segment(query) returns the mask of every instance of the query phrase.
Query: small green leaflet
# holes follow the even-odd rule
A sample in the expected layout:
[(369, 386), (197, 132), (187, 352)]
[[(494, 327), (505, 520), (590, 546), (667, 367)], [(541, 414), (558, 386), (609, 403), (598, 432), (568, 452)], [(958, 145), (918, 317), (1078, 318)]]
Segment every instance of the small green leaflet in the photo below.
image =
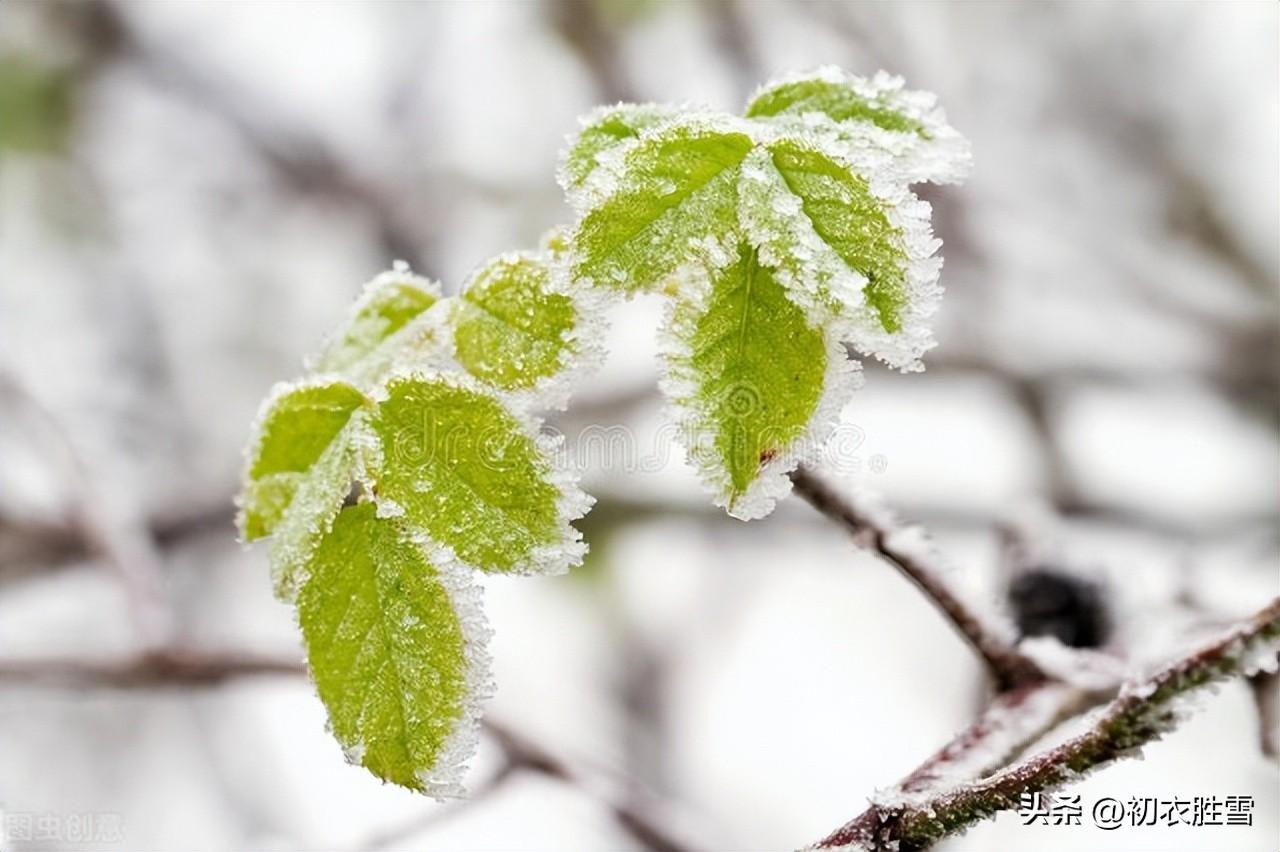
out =
[(756, 251), (743, 243), (736, 262), (699, 281), (688, 281), (675, 298), (671, 320), (664, 334), (666, 370), (663, 387), (679, 411), (680, 429), (692, 461), (730, 514), (743, 520), (764, 516), (790, 487), (786, 472), (821, 446), (854, 382), (843, 375), (853, 369), (838, 346), (830, 344), (822, 328), (810, 325), (803, 311), (790, 301), (773, 271), (759, 263)]
[(815, 322), (838, 324), (842, 336), (860, 350), (901, 368), (918, 369), (920, 356), (933, 345), (929, 322), (942, 291), (937, 287), (939, 261), (931, 256), (939, 244), (930, 233), (928, 205), (918, 201), (905, 185), (878, 180), (872, 185), (855, 167), (806, 142), (783, 139), (756, 149), (744, 164), (740, 195), (740, 211), (744, 230), (767, 263), (777, 267), (791, 299), (805, 308)]
[(297, 597), (298, 619), (306, 643), (309, 668), (329, 715), (331, 729), (352, 763), (362, 765), (379, 778), (415, 790), (439, 796), (461, 794), (459, 779), (476, 740), (479, 701), (489, 690), (485, 644), (488, 636), (464, 574), (455, 569), (445, 572), (414, 542), (399, 519), (378, 517), (371, 502), (344, 508), (306, 563), (306, 580)]
[(622, 158), (616, 188), (584, 214), (574, 240), (574, 278), (588, 283), (632, 293), (659, 287), (671, 273), (689, 262), (725, 255), (724, 245), (736, 246), (737, 212), (736, 192), (738, 167), (753, 145), (751, 138), (741, 132), (727, 132), (697, 121), (660, 125), (653, 133), (644, 135)]
[(577, 305), (569, 295), (550, 290), (551, 268), (540, 256), (524, 253), (515, 253), (494, 258), (475, 273), (456, 302), (452, 318), (455, 359), (461, 366), (480, 381), (506, 391), (524, 391), (544, 384), (567, 368), (577, 355), (580, 347), (573, 335), (582, 322)]
[(371, 423), (382, 447), (382, 460), (373, 473), (375, 497), (385, 514), (402, 514), (408, 524), (453, 550), (460, 559), (483, 571), (506, 573), (561, 572), (580, 561), (586, 548), (569, 522), (584, 514), (590, 503), (568, 476), (557, 471), (553, 455), (558, 445), (504, 407), (497, 398), (455, 377), (416, 375), (390, 379)]
[(601, 108), (582, 119), (582, 128), (564, 155), (561, 168), (561, 180), (568, 191), (581, 189), (599, 165), (603, 154), (620, 146), (624, 142), (638, 138), (640, 132), (679, 115), (681, 111), (669, 106), (654, 104), (619, 104)]
[(342, 380), (320, 378), (297, 385), (279, 385), (263, 406), (256, 432), (256, 441), (250, 448), (237, 519), (243, 541), (253, 541), (273, 534), (271, 561), (277, 594), (287, 598), (295, 587), (297, 570), (342, 505), (362, 464), (359, 437), (372, 404), (356, 387)]
[(915, 134), (927, 140), (930, 136), (921, 121), (893, 106), (884, 92), (862, 91), (841, 81), (812, 77), (806, 77), (787, 82), (769, 85), (755, 95), (744, 113), (750, 118), (767, 118), (785, 114), (798, 115), (814, 112), (822, 113), (836, 122), (865, 122), (889, 131)]
[(891, 159), (877, 166), (877, 171), (892, 171), (903, 182), (959, 183), (967, 176), (972, 158), (968, 142), (949, 125), (933, 93), (905, 89), (903, 79), (880, 71), (869, 80), (850, 74), (830, 65), (805, 74), (789, 75), (761, 86), (746, 108), (747, 117), (774, 124), (784, 133), (822, 141), (830, 149), (848, 154), (869, 150), (887, 153)]
[(427, 321), (428, 311), (441, 301), (440, 286), (436, 283), (410, 272), (406, 264), (397, 263), (395, 267), (371, 280), (351, 310), (350, 316), (321, 354), (308, 364), (314, 371), (340, 373), (359, 383), (374, 384), (395, 365), (428, 361), (439, 348), (439, 324)]

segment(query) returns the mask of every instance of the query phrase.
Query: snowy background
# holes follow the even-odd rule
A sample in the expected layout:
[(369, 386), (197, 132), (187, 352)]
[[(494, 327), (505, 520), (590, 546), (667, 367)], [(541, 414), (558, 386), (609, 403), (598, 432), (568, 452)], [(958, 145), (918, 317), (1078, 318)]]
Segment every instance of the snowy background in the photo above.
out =
[[(591, 104), (622, 99), (693, 100), (737, 110), (756, 83), (779, 71), (834, 62), (861, 74), (884, 68), (940, 95), (952, 123), (973, 140), (977, 169), (967, 186), (927, 191), (944, 244), (946, 297), (926, 375), (901, 377), (874, 366), (846, 414), (848, 473), (930, 527), (967, 587), (998, 604), (1007, 582), (997, 531), (1030, 518), (1053, 562), (1106, 584), (1121, 646), (1139, 662), (1153, 661), (1280, 592), (1279, 7), (1267, 3), (854, 5), (741, 2), (447, 2), (412, 4), (5, 3), (0, 4), (0, 669), (42, 660), (120, 661), (137, 649), (137, 612), (164, 612), (184, 644), (300, 660), (292, 614), (270, 594), (264, 551), (235, 544), (231, 505), (250, 419), (272, 382), (293, 375), (371, 275), (401, 257), (454, 290), (469, 269), (497, 251), (525, 246), (569, 215), (552, 176), (562, 138)], [(719, 849), (789, 849), (823, 837), (962, 727), (980, 705), (985, 685), (975, 659), (912, 588), (796, 500), (749, 527), (713, 511), (677, 452), (653, 470), (604, 463), (585, 477), (600, 504), (582, 525), (593, 551), (570, 577), (489, 582), (497, 688), (491, 716), (594, 775), (628, 778), (691, 846)], [(0, 681), (0, 803), (12, 848), (199, 848), (630, 849), (636, 845), (590, 791), (533, 772), (516, 773), (471, 804), (442, 806), (386, 786), (344, 762), (306, 679), (283, 674), (186, 689), (98, 689)], [(1076, 788), (1084, 798), (1255, 796), (1253, 828), (1023, 828), (1013, 813), (946, 844), (946, 850), (1276, 849), (1280, 826), (1277, 766), (1260, 755), (1253, 699), (1244, 684), (1228, 684), (1173, 737)], [(558, 424), (625, 424), (647, 443), (660, 426), (652, 359), (659, 306), (640, 300), (615, 318), (610, 360)], [(469, 781), (483, 787), (498, 754), (486, 740)]]

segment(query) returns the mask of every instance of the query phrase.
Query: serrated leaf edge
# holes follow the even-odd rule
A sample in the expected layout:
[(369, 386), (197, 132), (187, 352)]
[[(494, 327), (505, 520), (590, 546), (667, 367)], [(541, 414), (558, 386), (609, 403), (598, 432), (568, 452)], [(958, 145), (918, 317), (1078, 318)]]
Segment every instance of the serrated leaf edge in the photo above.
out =
[[(826, 156), (867, 182), (871, 195), (880, 201), (886, 218), (902, 235), (904, 285), (908, 291), (898, 316), (900, 327), (896, 332), (886, 331), (875, 308), (865, 300), (866, 277), (846, 265), (819, 235), (769, 157), (767, 148), (757, 148), (744, 161), (739, 193), (739, 217), (741, 227), (766, 264), (775, 269), (791, 301), (804, 310), (811, 323), (831, 327), (865, 356), (872, 356), (904, 372), (923, 371), (922, 356), (936, 345), (931, 322), (944, 292), (939, 282), (942, 260), (936, 253), (942, 244), (932, 234), (930, 204), (917, 198), (907, 185), (886, 178), (873, 167), (802, 144), (807, 149)], [(770, 204), (755, 193), (782, 193), (796, 201), (796, 212), (786, 217), (789, 232), (780, 237), (783, 243), (819, 246), (818, 255), (807, 262), (813, 271), (801, 279), (792, 274), (782, 262), (782, 254), (773, 242), (779, 235), (758, 216), (751, 203)], [(833, 295), (840, 307), (835, 311), (819, 294), (817, 264), (832, 271)]]
[[(466, 660), (464, 669), (465, 693), (461, 715), (442, 746), (435, 764), (418, 772), (416, 777), (422, 786), (421, 792), (440, 801), (465, 796), (465, 790), (462, 781), (477, 750), (484, 702), (492, 698), (496, 687), (492, 674), (492, 657), (488, 649), (493, 633), (481, 605), (482, 589), (473, 570), (456, 558), (448, 548), (436, 545), (426, 537), (413, 535), (403, 523), (396, 532), (409, 544), (419, 549), (426, 563), (434, 569), (459, 621)], [(326, 722), (334, 741), (338, 743), (348, 764), (362, 768), (363, 751), (359, 743), (347, 744), (340, 741)], [(294, 619), (299, 635), (303, 635), (300, 610), (293, 608)], [(315, 694), (319, 695), (318, 685), (308, 668), (308, 676)]]
[(252, 482), (252, 468), (261, 450), (265, 435), (264, 426), (271, 412), (284, 396), (307, 389), (324, 387), (337, 383), (346, 384), (361, 393), (372, 403), (372, 398), (345, 376), (332, 373), (321, 373), (307, 376), (302, 379), (290, 381), (284, 380), (276, 382), (261, 401), (250, 428), (250, 438), (242, 450), (242, 465), (239, 479), (240, 487), (233, 500), (236, 511), (234, 520), (237, 531), (237, 540), (244, 548), (253, 544), (245, 538), (246, 517), (245, 494)]
[(677, 435), (708, 494), (733, 517), (746, 521), (766, 517), (793, 488), (788, 474), (800, 464), (819, 460), (845, 406), (862, 383), (861, 365), (849, 358), (840, 337), (830, 326), (821, 329), (827, 359), (821, 395), (802, 433), (763, 465), (746, 492), (731, 501), (732, 485), (730, 473), (723, 465), (714, 444), (716, 436), (696, 403), (699, 382), (689, 366), (696, 321), (710, 304), (713, 271), (689, 268), (684, 276), (678, 297), (668, 299), (659, 333), (661, 372), (659, 384), (665, 398), (665, 420), (677, 425)]
[[(438, 382), (492, 398), (510, 414), (524, 435), (532, 441), (538, 453), (547, 463), (547, 480), (556, 490), (556, 519), (560, 535), (555, 543), (534, 547), (527, 562), (517, 569), (503, 571), (503, 575), (559, 575), (580, 564), (589, 547), (572, 523), (586, 514), (596, 501), (581, 489), (579, 473), (567, 463), (563, 433), (543, 431), (544, 420), (529, 411), (513, 406), (507, 396), (467, 374), (408, 368), (390, 374), (374, 396), (375, 404), (387, 399), (392, 384), (403, 381)], [(409, 534), (425, 546), (437, 547), (449, 555), (451, 562), (468, 565), (481, 573), (489, 573), (485, 567), (468, 562), (457, 555), (449, 545), (434, 539), (427, 533), (406, 522)], [(382, 494), (374, 493), (372, 499), (379, 517), (403, 517), (406, 513), (404, 507)]]
[[(564, 411), (578, 383), (599, 369), (606, 356), (605, 337), (608, 329), (607, 308), (618, 300), (617, 295), (602, 288), (587, 287), (574, 280), (569, 271), (569, 253), (555, 255), (546, 250), (532, 251), (509, 251), (486, 260), (468, 275), (458, 296), (442, 300), (447, 306), (440, 322), (437, 339), (443, 355), (435, 364), (426, 361), (420, 362), (423, 368), (440, 372), (452, 371), (469, 377), (505, 400), (511, 409), (527, 413), (536, 410)], [(506, 389), (483, 381), (470, 373), (457, 357), (455, 338), (456, 327), (454, 313), (467, 290), (484, 270), (494, 263), (521, 259), (532, 260), (546, 266), (548, 274), (546, 292), (565, 296), (570, 300), (575, 318), (574, 325), (562, 339), (571, 345), (556, 372), (538, 379), (530, 388)]]
[[(363, 285), (361, 293), (349, 308), (343, 320), (325, 336), (319, 349), (304, 358), (303, 364), (305, 371), (340, 375), (359, 387), (365, 388), (378, 382), (380, 374), (387, 371), (374, 369), (377, 364), (392, 361), (397, 354), (408, 348), (408, 342), (431, 331), (439, 324), (440, 304), (446, 300), (439, 282), (413, 272), (407, 262), (397, 259), (390, 269), (380, 272)], [(352, 367), (341, 370), (322, 370), (323, 360), (329, 349), (341, 341), (342, 336), (355, 320), (377, 297), (386, 287), (409, 284), (434, 297), (436, 302), (420, 313), (402, 327), (384, 339)], [(424, 350), (424, 358), (430, 358), (430, 350)]]
[(865, 98), (879, 100), (921, 125), (931, 138), (923, 139), (916, 134), (885, 129), (869, 122), (838, 122), (820, 112), (754, 118), (758, 122), (798, 129), (809, 135), (825, 138), (825, 143), (837, 152), (847, 147), (875, 147), (893, 158), (889, 166), (906, 183), (930, 182), (941, 184), (957, 184), (966, 179), (972, 168), (971, 146), (967, 139), (950, 125), (935, 93), (929, 91), (906, 89), (904, 77), (879, 70), (870, 78), (853, 74), (833, 65), (824, 65), (808, 71), (792, 72), (775, 77), (758, 86), (745, 103), (747, 107), (765, 93), (782, 86), (816, 80), (849, 87)]

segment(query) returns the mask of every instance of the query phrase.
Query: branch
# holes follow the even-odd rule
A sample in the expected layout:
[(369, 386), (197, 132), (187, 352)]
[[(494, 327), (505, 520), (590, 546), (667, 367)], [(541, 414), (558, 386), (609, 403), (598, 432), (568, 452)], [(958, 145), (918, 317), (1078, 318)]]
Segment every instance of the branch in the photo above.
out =
[(1280, 642), (1280, 597), (1222, 638), (1174, 662), (1150, 678), (1130, 683), (1094, 720), (1088, 731), (1054, 748), (1030, 756), (983, 779), (940, 792), (915, 795), (903, 792), (906, 782), (891, 795), (815, 845), (819, 849), (844, 848), (921, 850), (998, 812), (1019, 807), (1022, 795), (1054, 789), (1081, 779), (1088, 772), (1138, 752), (1146, 744), (1156, 740), (1175, 727), (1183, 715), (1181, 697), (1234, 675), (1250, 675), (1261, 666), (1274, 666), (1276, 650)]
[(1051, 681), (1044, 681), (1012, 689), (997, 696), (973, 723), (906, 777), (898, 786), (897, 791), (903, 794), (919, 794), (978, 778), (1003, 766), (1056, 725), (1079, 712), (1090, 702), (1088, 694), (1078, 688)]
[(821, 513), (846, 527), (860, 546), (873, 551), (895, 566), (927, 596), (982, 658), (1002, 691), (1047, 679), (1040, 668), (1015, 648), (1012, 627), (989, 617), (967, 605), (944, 579), (944, 569), (936, 563), (932, 553), (919, 546), (919, 531), (915, 528), (898, 528), (885, 511), (856, 505), (843, 497), (806, 467), (800, 467), (791, 476), (795, 491)]
[(237, 652), (220, 652), (167, 648), (116, 661), (94, 661), (62, 658), (0, 661), (0, 682), (79, 688), (176, 688), (217, 686), (229, 680), (244, 677), (280, 675), (298, 676), (306, 673), (305, 665), (299, 660)]
[(161, 561), (152, 536), (132, 511), (119, 512), (116, 501), (106, 498), (108, 490), (94, 473), (81, 452), (76, 438), (60, 417), (15, 376), (0, 371), (0, 397), (15, 409), (24, 411), (40, 422), (41, 434), (56, 446), (68, 493), (68, 504), (64, 509), (67, 525), (77, 532), (89, 551), (98, 553), (118, 578), (129, 605), (129, 613), (140, 637), (149, 644), (158, 644), (164, 640), (172, 625), (169, 611), (164, 600)]
[(1260, 672), (1250, 677), (1249, 682), (1257, 711), (1259, 728), (1259, 747), (1264, 755), (1274, 760), (1280, 758), (1280, 674), (1273, 670)]
[(491, 720), (485, 720), (485, 728), (497, 741), (513, 766), (533, 770), (589, 793), (594, 798), (608, 807), (615, 819), (631, 836), (652, 852), (683, 852), (689, 847), (677, 840), (640, 804), (623, 795), (618, 790), (608, 789), (596, 779), (535, 743), (513, 729)]
[[(0, 682), (74, 688), (114, 688), (119, 689), (213, 687), (237, 678), (265, 676), (298, 676), (306, 673), (306, 665), (298, 659), (236, 652), (214, 652), (192, 649), (168, 648), (117, 661), (98, 662), (65, 658), (0, 661)], [(623, 795), (623, 789), (635, 786), (581, 768), (508, 726), (487, 718), (482, 724), (506, 755), (506, 766), (481, 787), (488, 792), (502, 783), (515, 770), (530, 770), (579, 789), (606, 807), (625, 831), (644, 848), (657, 852), (685, 852), (689, 847), (671, 834), (644, 803)], [(402, 827), (373, 837), (366, 845), (375, 847), (390, 843), (406, 829)], [(410, 827), (423, 828), (452, 810), (431, 813)]]

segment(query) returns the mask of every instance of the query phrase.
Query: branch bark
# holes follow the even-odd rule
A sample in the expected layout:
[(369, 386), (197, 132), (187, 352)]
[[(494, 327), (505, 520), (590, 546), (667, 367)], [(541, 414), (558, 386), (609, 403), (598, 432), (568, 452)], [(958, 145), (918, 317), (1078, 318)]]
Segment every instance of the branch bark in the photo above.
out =
[(815, 473), (801, 466), (791, 476), (795, 492), (823, 514), (845, 527), (860, 546), (874, 552), (893, 565), (925, 594), (983, 660), (1001, 691), (1044, 680), (1046, 676), (1032, 660), (1018, 651), (1015, 645), (1013, 628), (968, 605), (945, 579), (945, 570), (910, 536), (916, 529), (896, 527), (886, 511), (858, 505), (839, 494)]
[(947, 789), (914, 794), (908, 789), (911, 777), (888, 796), (815, 845), (816, 849), (921, 850), (998, 812), (1018, 807), (1023, 795), (1050, 790), (1081, 779), (1087, 773), (1121, 758), (1135, 755), (1146, 744), (1156, 740), (1175, 727), (1183, 716), (1180, 698), (1229, 677), (1252, 674), (1260, 666), (1274, 666), (1276, 650), (1280, 642), (1280, 597), (1218, 640), (1174, 662), (1150, 678), (1129, 683), (1111, 703), (1098, 714), (1087, 731), (1054, 748), (1031, 755), (984, 778)]

